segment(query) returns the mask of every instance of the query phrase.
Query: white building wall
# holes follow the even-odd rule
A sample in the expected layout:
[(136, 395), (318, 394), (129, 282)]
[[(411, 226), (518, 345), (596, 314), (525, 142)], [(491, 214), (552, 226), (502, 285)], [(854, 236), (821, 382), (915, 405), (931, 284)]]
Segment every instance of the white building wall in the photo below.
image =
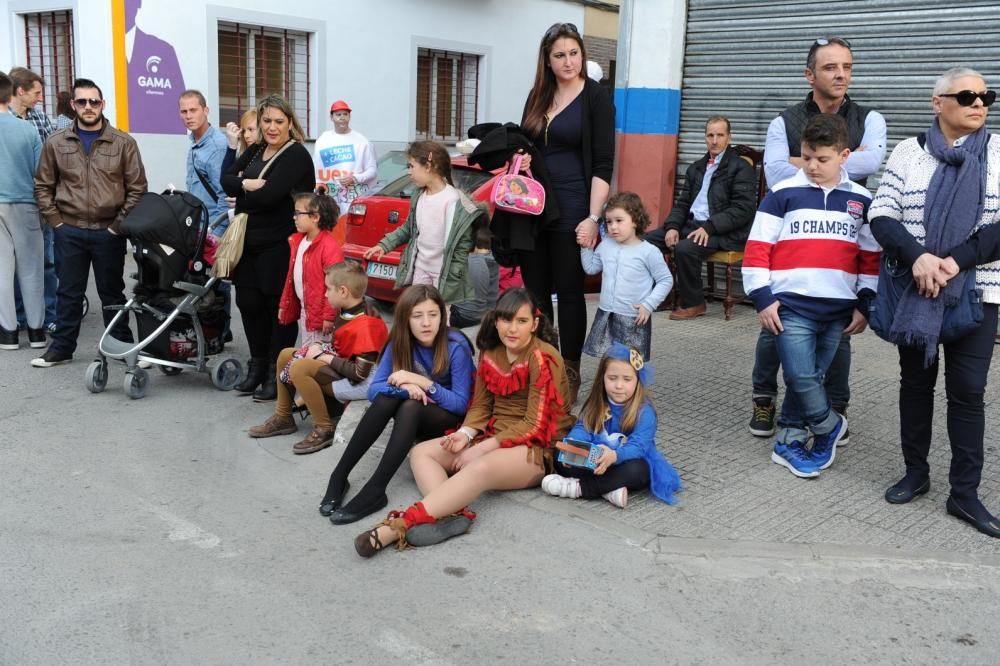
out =
[[(209, 3), (196, 0), (145, 0), (136, 18), (137, 27), (174, 44), (187, 87), (201, 89), (214, 110), (218, 97), (217, 24), (219, 20), (312, 31), (311, 126), (314, 137), (328, 127), (328, 108), (333, 99), (346, 99), (353, 107), (352, 126), (381, 147), (399, 147), (414, 138), (417, 48), (425, 47), (480, 54), (478, 121), (517, 121), (533, 79), (539, 41), (545, 30), (554, 22), (571, 22), (583, 27), (583, 5), (565, 0), (375, 0), (361, 1), (299, 0), (276, 3), (271, 0), (221, 0)], [(0, 0), (0, 71), (25, 62), (24, 27), (21, 13), (68, 9), (73, 10), (76, 74), (99, 82), (108, 101), (107, 116), (115, 123), (116, 113), (111, 0)], [(136, 134), (153, 190), (163, 189), (169, 182), (183, 183), (186, 136)]]

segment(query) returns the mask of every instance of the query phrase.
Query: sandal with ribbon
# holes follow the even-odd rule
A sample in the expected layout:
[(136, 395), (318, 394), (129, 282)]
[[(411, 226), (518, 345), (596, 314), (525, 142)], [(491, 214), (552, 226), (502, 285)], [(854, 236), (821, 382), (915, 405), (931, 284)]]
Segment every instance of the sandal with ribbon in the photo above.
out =
[(369, 559), (389, 545), (382, 542), (378, 535), (379, 527), (388, 526), (398, 534), (397, 550), (405, 550), (408, 546), (406, 536), (407, 528), (403, 516), (403, 512), (397, 511), (391, 511), (387, 518), (373, 528), (358, 535), (354, 541), (355, 549), (359, 556)]

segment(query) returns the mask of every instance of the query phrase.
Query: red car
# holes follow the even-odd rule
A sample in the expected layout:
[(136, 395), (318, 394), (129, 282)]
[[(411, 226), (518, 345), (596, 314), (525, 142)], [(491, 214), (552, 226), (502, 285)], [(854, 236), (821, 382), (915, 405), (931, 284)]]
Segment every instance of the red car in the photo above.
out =
[[(382, 301), (395, 302), (399, 295), (394, 286), (403, 246), (385, 254), (377, 262), (365, 260), (363, 254), (367, 248), (377, 244), (384, 236), (404, 223), (410, 211), (410, 200), (415, 187), (408, 175), (402, 175), (389, 183), (375, 194), (357, 198), (346, 213), (339, 218), (338, 227), (345, 230), (344, 252), (346, 259), (356, 261), (365, 266), (369, 277), (367, 295)], [(469, 164), (465, 156), (452, 156), (452, 177), (455, 187), (465, 192), (475, 201), (487, 202), (491, 216), (494, 208), (489, 200), (495, 179), (503, 170), (491, 173)], [(585, 287), (585, 292), (596, 292), (600, 290), (600, 276), (588, 276)]]

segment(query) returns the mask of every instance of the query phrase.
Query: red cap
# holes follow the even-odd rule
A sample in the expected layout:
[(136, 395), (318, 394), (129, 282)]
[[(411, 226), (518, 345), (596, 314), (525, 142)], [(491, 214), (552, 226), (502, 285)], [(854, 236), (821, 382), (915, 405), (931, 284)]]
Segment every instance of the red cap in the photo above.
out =
[(337, 100), (331, 105), (330, 110), (331, 114), (338, 111), (343, 111), (352, 112), (352, 110), (346, 102), (342, 100)]

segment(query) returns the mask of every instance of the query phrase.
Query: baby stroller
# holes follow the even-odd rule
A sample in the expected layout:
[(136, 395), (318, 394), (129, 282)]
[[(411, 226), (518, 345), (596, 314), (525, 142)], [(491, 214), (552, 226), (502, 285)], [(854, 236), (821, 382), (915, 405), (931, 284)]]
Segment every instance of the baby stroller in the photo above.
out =
[[(231, 390), (242, 380), (244, 370), (241, 362), (232, 355), (223, 354), (223, 338), (228, 318), (215, 288), (219, 278), (209, 276), (204, 253), (209, 222), (207, 209), (197, 197), (185, 192), (170, 190), (161, 194), (147, 193), (142, 196), (121, 226), (122, 233), (130, 240), (138, 269), (133, 297), (119, 310), (102, 335), (98, 347), (99, 357), (88, 366), (85, 377), (86, 388), (93, 393), (103, 392), (108, 382), (108, 359), (125, 361), (124, 391), (130, 399), (144, 398), (149, 384), (148, 372), (138, 366), (140, 360), (155, 365), (166, 375), (177, 375), (185, 369), (208, 373), (214, 386), (220, 390)], [(129, 313), (135, 313), (139, 342), (129, 342), (116, 339), (111, 332), (122, 317), (128, 318)]]

